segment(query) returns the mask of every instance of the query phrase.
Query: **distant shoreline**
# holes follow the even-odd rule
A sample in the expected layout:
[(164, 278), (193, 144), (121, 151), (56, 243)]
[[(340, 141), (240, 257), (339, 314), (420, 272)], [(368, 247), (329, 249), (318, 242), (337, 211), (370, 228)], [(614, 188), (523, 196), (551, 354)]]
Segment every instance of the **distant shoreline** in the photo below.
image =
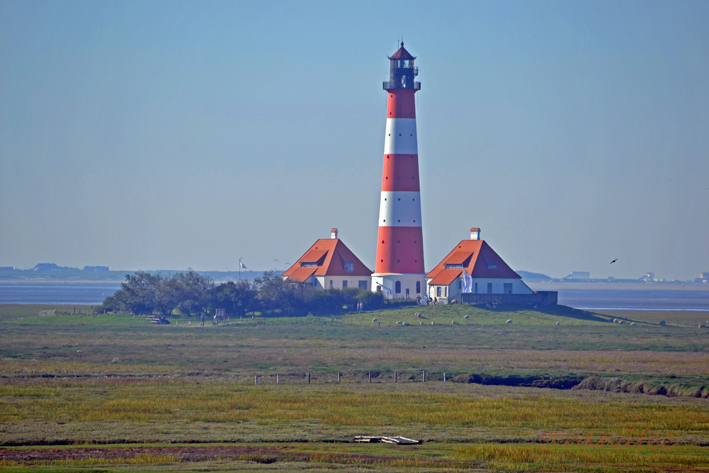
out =
[(635, 283), (581, 282), (532, 282), (524, 281), (532, 290), (543, 290), (547, 291), (560, 290), (634, 290), (673, 291), (709, 291), (709, 284), (699, 283), (651, 283), (639, 282)]

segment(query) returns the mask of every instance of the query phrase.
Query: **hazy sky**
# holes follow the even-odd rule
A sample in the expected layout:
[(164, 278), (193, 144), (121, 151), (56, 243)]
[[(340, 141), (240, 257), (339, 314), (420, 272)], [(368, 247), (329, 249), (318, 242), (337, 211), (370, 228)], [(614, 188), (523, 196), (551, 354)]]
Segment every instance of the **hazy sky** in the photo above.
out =
[(240, 256), (250, 269), (285, 268), (334, 226), (345, 243), (370, 267), (374, 267), (387, 97), (381, 86), (401, 34), (420, 67), (417, 113), (426, 267), (429, 271), (474, 226), (482, 227), (482, 236), (513, 268), (562, 277), (573, 271), (590, 271), (592, 277), (638, 277), (648, 270), (665, 279), (690, 279), (709, 269), (709, 1), (563, 1), (417, 2), (255, 1), (251, 2), (61, 1), (0, 1), (0, 266), (31, 267), (42, 261), (71, 266), (108, 265), (113, 269), (162, 269), (235, 270)]

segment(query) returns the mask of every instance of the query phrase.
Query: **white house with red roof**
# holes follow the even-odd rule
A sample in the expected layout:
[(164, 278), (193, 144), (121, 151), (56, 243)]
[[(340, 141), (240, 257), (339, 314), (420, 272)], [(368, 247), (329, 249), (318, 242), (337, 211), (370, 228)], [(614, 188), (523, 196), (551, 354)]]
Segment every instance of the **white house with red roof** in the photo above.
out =
[(286, 282), (305, 283), (317, 288), (330, 289), (357, 288), (365, 290), (371, 290), (371, 279), (372, 271), (368, 269), (338, 237), (338, 228), (332, 228), (330, 239), (318, 239), (282, 276)]
[(464, 282), (464, 270), (472, 279), (471, 292), (475, 294), (533, 294), (534, 292), (523, 282), (521, 277), (506, 264), (502, 259), (484, 240), (480, 239), (480, 228), (471, 228), (470, 239), (461, 241), (435, 268), (426, 275), (427, 287), (427, 294), (432, 299), (437, 298), (439, 303), (460, 302), (460, 296), (463, 292)]

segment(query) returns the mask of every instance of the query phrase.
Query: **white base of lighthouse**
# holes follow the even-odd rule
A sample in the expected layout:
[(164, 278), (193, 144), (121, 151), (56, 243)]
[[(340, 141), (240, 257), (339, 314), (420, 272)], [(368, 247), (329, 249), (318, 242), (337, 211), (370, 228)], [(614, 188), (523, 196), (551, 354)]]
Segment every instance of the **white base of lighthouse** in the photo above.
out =
[(376, 273), (372, 275), (372, 291), (377, 292), (382, 292), (385, 298), (392, 299), (415, 299), (420, 296), (423, 299), (426, 295), (426, 285), (425, 274), (380, 273)]

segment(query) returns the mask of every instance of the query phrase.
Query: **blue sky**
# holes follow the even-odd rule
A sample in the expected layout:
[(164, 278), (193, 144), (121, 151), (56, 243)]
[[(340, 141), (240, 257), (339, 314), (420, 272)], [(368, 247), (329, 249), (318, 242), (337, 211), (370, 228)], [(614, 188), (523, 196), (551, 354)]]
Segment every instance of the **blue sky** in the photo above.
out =
[(666, 279), (687, 279), (709, 270), (709, 32), (709, 3), (700, 1), (432, 2), (165, 2), (19, 1), (0, 3), (0, 266), (30, 267), (41, 261), (73, 266), (108, 265), (113, 269), (236, 269), (239, 256), (253, 269), (286, 268), (272, 261), (293, 261), (335, 225), (345, 243), (373, 270), (384, 137), (387, 59), (402, 36), (421, 69), (417, 108), (426, 266), (430, 270), (474, 225), (513, 268), (561, 277), (573, 271), (590, 271), (593, 277), (638, 277), (649, 270)]

